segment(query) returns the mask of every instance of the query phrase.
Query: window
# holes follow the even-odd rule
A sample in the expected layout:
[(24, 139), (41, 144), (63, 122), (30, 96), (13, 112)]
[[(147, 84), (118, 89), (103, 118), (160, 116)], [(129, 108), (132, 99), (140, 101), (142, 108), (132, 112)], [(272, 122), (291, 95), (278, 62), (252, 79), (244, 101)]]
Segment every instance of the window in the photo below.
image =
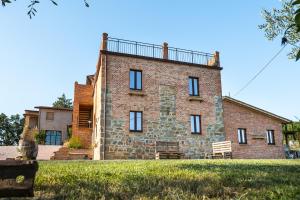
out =
[(240, 128), (238, 130), (238, 140), (239, 144), (247, 144), (247, 142), (246, 129)]
[(275, 143), (274, 130), (267, 130), (267, 143), (270, 145), (275, 145)]
[(142, 112), (138, 111), (130, 111), (130, 131), (142, 132), (140, 131), (142, 131)]
[(199, 115), (192, 115), (190, 116), (191, 128), (191, 133), (196, 134), (201, 134), (201, 116)]
[(135, 90), (142, 90), (142, 71), (136, 70), (132, 70), (131, 68), (130, 73), (130, 89)]
[(54, 112), (47, 112), (46, 115), (46, 120), (54, 120)]
[(199, 96), (199, 87), (198, 89), (199, 82), (198, 84), (199, 80), (200, 79), (193, 77), (189, 77), (189, 95), (192, 96)]
[(46, 131), (46, 135), (45, 144), (48, 145), (60, 145), (62, 144), (62, 140), (61, 131), (56, 131), (48, 130)]

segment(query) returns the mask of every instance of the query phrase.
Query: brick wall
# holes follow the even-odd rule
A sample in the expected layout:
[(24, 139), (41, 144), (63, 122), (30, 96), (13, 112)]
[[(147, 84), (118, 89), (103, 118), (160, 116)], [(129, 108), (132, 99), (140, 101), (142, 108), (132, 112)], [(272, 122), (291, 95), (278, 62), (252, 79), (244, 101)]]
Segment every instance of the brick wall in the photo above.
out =
[[(224, 123), (225, 127), (226, 139), (232, 141), (233, 154), (233, 158), (282, 158), (284, 157), (282, 141), (282, 128), (281, 121), (256, 111), (250, 109), (232, 102), (225, 99), (223, 102), (224, 114)], [(237, 130), (239, 128), (245, 128), (247, 135), (247, 144), (239, 144)], [(275, 145), (267, 145), (266, 132), (268, 129), (274, 130), (275, 138)]]
[(92, 144), (92, 128), (85, 128), (79, 127), (79, 110), (80, 106), (93, 106), (93, 85), (87, 85), (79, 84), (75, 81), (74, 90), (74, 94), (73, 111), (73, 115), (72, 132), (73, 136), (76, 136), (80, 138), (83, 143), (85, 148), (90, 148)]
[[(103, 98), (104, 86), (105, 80), (103, 80), (105, 70), (100, 70), (95, 92), (94, 101), (97, 107), (95, 130), (96, 145), (95, 152), (100, 150), (103, 139), (105, 138), (105, 145), (104, 147), (105, 159), (125, 159), (129, 158), (138, 159), (153, 159), (155, 150), (155, 140), (170, 141), (179, 141), (181, 150), (188, 158), (198, 158), (204, 155), (202, 154), (211, 150), (211, 143), (214, 141), (223, 141), (225, 138), (224, 131), (221, 88), (220, 70), (216, 69), (178, 64), (117, 55), (102, 55), (100, 56), (104, 59), (107, 66), (107, 84), (105, 100), (106, 123), (105, 134), (103, 138), (103, 123), (100, 122), (104, 120), (102, 100)], [(143, 90), (137, 94), (130, 91), (129, 86), (129, 69), (137, 69), (142, 70)], [(131, 110), (138, 111), (143, 111), (143, 132), (129, 132), (129, 113)], [(189, 100), (188, 83), (188, 76), (199, 77), (199, 85), (200, 95), (204, 101), (195, 100), (193, 101)], [(191, 114), (202, 115), (202, 135), (191, 134), (190, 119)], [(98, 151), (94, 155), (99, 155), (96, 159), (103, 159)], [(102, 63), (101, 68), (105, 65)]]

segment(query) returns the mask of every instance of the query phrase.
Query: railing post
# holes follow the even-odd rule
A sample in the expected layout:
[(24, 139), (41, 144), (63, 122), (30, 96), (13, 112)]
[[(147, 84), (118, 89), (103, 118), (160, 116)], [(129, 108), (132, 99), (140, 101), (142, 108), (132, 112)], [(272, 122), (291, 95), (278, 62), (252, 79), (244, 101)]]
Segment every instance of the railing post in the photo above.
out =
[(192, 63), (194, 63), (193, 60), (193, 51), (191, 51), (192, 55)]
[(137, 55), (137, 47), (138, 43), (136, 41), (135, 43), (135, 55)]
[(119, 52), (119, 46), (120, 40), (118, 38), (117, 43), (117, 52)]
[(155, 47), (153, 43), (152, 47), (153, 49), (152, 50), (153, 52), (152, 57), (154, 58), (155, 57), (154, 54), (155, 48), (154, 50)]
[(214, 55), (215, 65), (219, 67), (220, 67), (220, 59), (219, 52), (217, 51), (215, 51)]
[(107, 50), (107, 46), (108, 34), (107, 33), (103, 33), (102, 35), (102, 39), (101, 50)]
[(168, 43), (164, 42), (163, 45), (163, 59), (168, 59)]

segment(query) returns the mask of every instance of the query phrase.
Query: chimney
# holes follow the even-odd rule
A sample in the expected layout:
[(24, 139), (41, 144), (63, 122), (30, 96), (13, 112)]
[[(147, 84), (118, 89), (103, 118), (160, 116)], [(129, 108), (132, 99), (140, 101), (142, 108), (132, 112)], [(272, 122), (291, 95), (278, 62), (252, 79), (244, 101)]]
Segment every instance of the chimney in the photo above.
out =
[(219, 52), (217, 51), (215, 51), (214, 55), (215, 65), (219, 67), (220, 67), (220, 59)]
[(103, 33), (102, 35), (102, 39), (101, 50), (107, 50), (107, 44), (108, 34), (107, 33)]
[(162, 51), (163, 55), (163, 59), (168, 59), (168, 43), (164, 42), (163, 45), (163, 53)]

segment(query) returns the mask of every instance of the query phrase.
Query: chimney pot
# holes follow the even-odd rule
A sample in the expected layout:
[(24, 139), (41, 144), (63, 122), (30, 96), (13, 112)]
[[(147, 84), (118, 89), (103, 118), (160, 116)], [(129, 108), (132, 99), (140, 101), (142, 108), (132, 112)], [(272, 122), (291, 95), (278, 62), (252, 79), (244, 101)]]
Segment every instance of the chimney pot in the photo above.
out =
[(169, 43), (165, 42), (163, 44), (163, 59), (168, 59), (168, 44)]
[(107, 33), (103, 33), (102, 35), (102, 39), (101, 50), (107, 50), (107, 46), (108, 34)]

